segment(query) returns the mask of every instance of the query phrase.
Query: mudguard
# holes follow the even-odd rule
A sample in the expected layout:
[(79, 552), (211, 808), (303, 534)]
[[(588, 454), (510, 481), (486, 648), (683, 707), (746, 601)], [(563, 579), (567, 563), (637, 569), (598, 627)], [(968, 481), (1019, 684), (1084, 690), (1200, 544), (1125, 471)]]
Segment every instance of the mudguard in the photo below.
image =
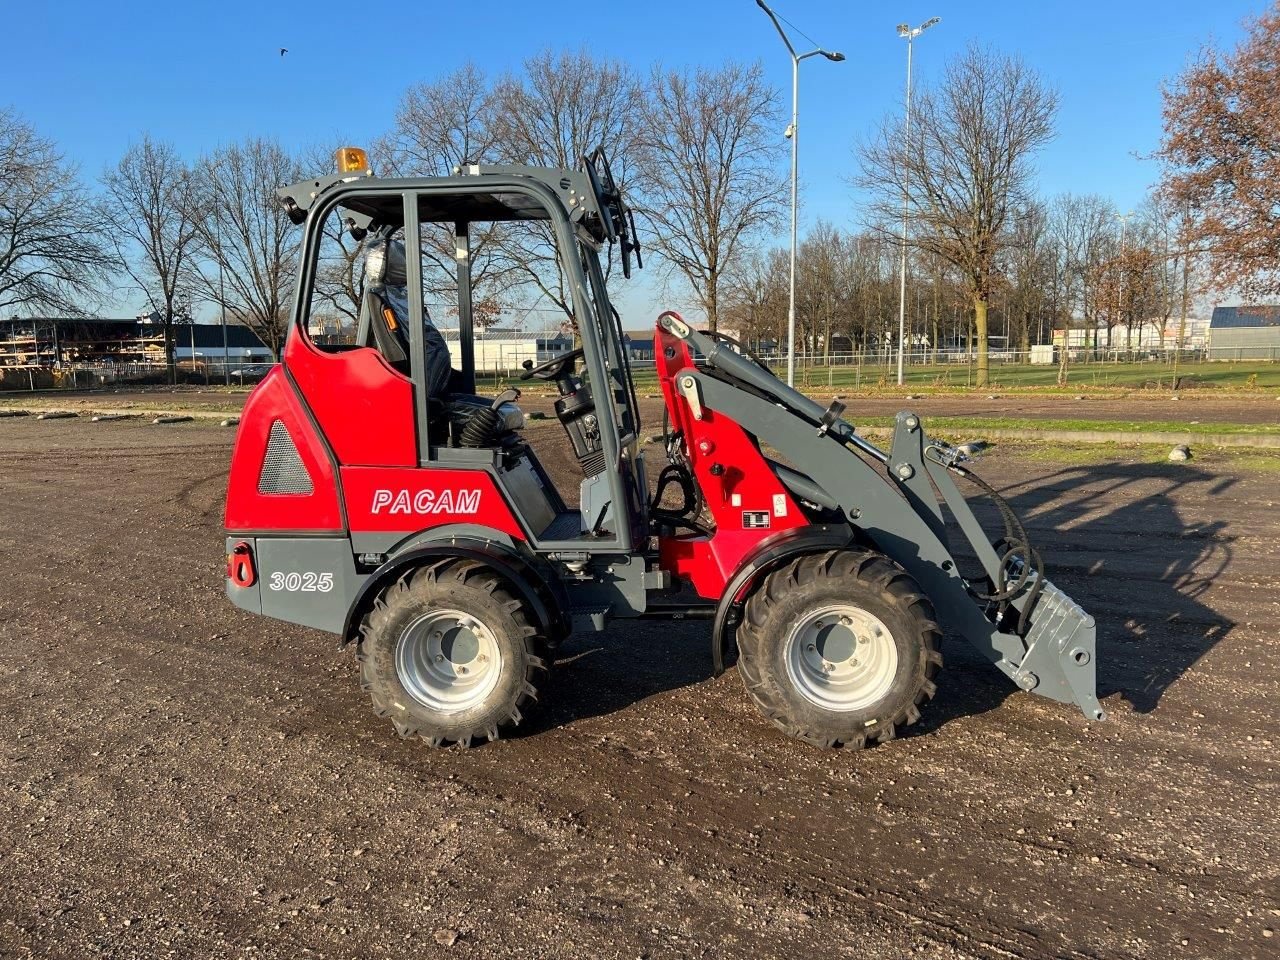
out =
[(781, 564), (795, 557), (845, 547), (853, 540), (853, 532), (848, 526), (816, 525), (786, 531), (766, 540), (743, 562), (727, 585), (716, 609), (712, 631), (713, 676), (718, 676), (724, 672), (726, 655), (729, 648), (730, 634), (747, 596), (755, 585), (766, 575)]
[(410, 570), (432, 559), (458, 558), (474, 560), (494, 569), (529, 606), (538, 624), (554, 646), (567, 637), (572, 625), (563, 612), (569, 608), (562, 585), (552, 577), (545, 576), (528, 560), (511, 551), (481, 540), (451, 539), (449, 541), (420, 543), (390, 557), (367, 578), (354, 598), (347, 613), (339, 644), (341, 649), (357, 638), (360, 623), (373, 600), (382, 589)]

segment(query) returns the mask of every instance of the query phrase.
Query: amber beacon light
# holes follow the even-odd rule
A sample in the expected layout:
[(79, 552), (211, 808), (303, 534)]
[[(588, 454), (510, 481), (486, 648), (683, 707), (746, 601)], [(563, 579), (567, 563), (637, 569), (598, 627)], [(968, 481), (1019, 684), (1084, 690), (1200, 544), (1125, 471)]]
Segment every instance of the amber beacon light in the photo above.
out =
[(369, 169), (368, 158), (366, 151), (360, 147), (340, 147), (335, 153), (336, 165), (339, 173), (363, 172)]

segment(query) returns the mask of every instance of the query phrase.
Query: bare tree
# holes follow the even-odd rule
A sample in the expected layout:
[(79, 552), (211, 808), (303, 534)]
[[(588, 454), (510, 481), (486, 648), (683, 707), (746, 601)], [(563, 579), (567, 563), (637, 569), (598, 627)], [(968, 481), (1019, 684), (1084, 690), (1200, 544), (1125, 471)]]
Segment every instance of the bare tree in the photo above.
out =
[(0, 110), (0, 309), (42, 310), (76, 314), (100, 297), (101, 291), (117, 266), (96, 206), (79, 180), (76, 168), (66, 163), (53, 142), (38, 135), (34, 127), (9, 110)]
[(488, 79), (474, 63), (468, 62), (452, 73), (433, 81), (416, 84), (405, 92), (397, 109), (394, 129), (375, 147), (375, 163), (398, 176), (448, 176), (455, 167), (496, 161), (499, 157), (494, 119), (494, 94)]
[[(494, 91), (493, 133), (496, 150), (506, 162), (573, 169), (582, 158), (603, 144), (613, 158), (615, 179), (625, 188), (630, 178), (629, 159), (636, 143), (643, 89), (631, 67), (619, 60), (598, 60), (585, 51), (555, 54), (548, 50), (524, 62), (524, 76), (507, 75), (499, 81)], [(503, 234), (501, 245), (507, 266), (556, 304), (572, 322), (572, 299), (557, 257), (553, 238), (545, 224), (531, 222), (511, 225)]]
[(888, 119), (874, 139), (862, 147), (860, 184), (876, 191), (871, 211), (874, 221), (893, 223), (907, 198), (909, 230), (914, 247), (940, 255), (962, 272), (973, 302), (977, 340), (977, 386), (988, 383), (987, 308), (996, 275), (996, 264), (1012, 211), (1026, 199), (1033, 155), (1052, 138), (1058, 97), (1020, 60), (973, 47), (948, 64), (940, 87), (923, 91), (914, 103), (910, 139), (903, 145), (901, 122)]
[(641, 112), (642, 122), (636, 145), (636, 181), (640, 194), (638, 207), (652, 227), (645, 232), (648, 245), (682, 276), (699, 300), (711, 330), (717, 329), (723, 276), (760, 232), (778, 221), (786, 188), (777, 168), (779, 149), (776, 92), (765, 82), (760, 66), (729, 63), (717, 70), (673, 71), (655, 68)]
[(1056, 262), (1049, 232), (1049, 211), (1044, 203), (1033, 200), (1020, 207), (1013, 215), (1006, 242), (1006, 261), (1003, 271), (1009, 285), (1005, 300), (1010, 328), (1018, 337), (1018, 351), (1029, 352), (1033, 333), (1052, 296), (1053, 279)]
[[(395, 128), (375, 145), (375, 166), (401, 176), (448, 176), (458, 167), (502, 162), (509, 158), (497, 149), (498, 135), (495, 124), (495, 93), (487, 77), (471, 62), (452, 73), (408, 89), (397, 107)], [(514, 270), (501, 245), (512, 229), (505, 224), (474, 224), (469, 235), (472, 282), (476, 292), (473, 320), (481, 327), (493, 314), (475, 310), (481, 302), (499, 311), (508, 291), (526, 276)], [(451, 280), (456, 264), (456, 237), (452, 224), (422, 224), (423, 259), (433, 268), (424, 274), (425, 291), (430, 297), (454, 303), (457, 285)]]
[[(207, 261), (201, 273), (201, 285), (209, 299), (220, 304), (261, 337), (278, 360), (286, 331), (301, 230), (290, 222), (274, 193), (278, 186), (303, 179), (305, 172), (278, 144), (270, 140), (252, 139), (219, 149), (202, 159), (194, 173), (192, 194), (201, 251)], [(219, 269), (226, 288), (226, 302), (222, 302)]]
[(102, 179), (105, 194), (102, 205), (105, 222), (109, 225), (116, 254), (133, 286), (145, 295), (153, 313), (159, 316), (163, 327), (165, 355), (170, 382), (176, 382), (173, 323), (181, 286), (189, 282), (197, 235), (190, 193), (190, 172), (173, 147), (144, 136), (141, 142), (130, 147), (115, 167), (107, 170)]
[(1164, 93), (1165, 134), (1159, 154), (1166, 166), (1163, 188), (1176, 209), (1195, 211), (1188, 219), (1188, 245), (1206, 251), (1216, 289), (1241, 291), (1245, 296), (1260, 299), (1280, 295), (1280, 126), (1275, 105), (1280, 101), (1280, 6), (1273, 5), (1269, 11), (1249, 24), (1247, 37), (1228, 55), (1208, 48)]
[(1070, 329), (1080, 326), (1096, 335), (1098, 320), (1095, 312), (1098, 299), (1094, 289), (1099, 275), (1098, 265), (1111, 255), (1115, 243), (1114, 228), (1116, 209), (1110, 201), (1097, 195), (1076, 195), (1067, 193), (1054, 198), (1050, 205), (1049, 229), (1057, 254), (1058, 303), (1055, 311), (1064, 330), (1063, 348), (1059, 357), (1059, 384), (1066, 384), (1071, 348)]

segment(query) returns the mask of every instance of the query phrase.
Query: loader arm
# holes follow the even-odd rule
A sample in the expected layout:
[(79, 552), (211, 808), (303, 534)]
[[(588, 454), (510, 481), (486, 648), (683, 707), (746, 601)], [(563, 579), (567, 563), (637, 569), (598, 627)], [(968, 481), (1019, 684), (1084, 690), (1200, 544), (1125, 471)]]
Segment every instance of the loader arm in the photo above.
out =
[[(786, 385), (727, 346), (696, 331), (674, 314), (663, 314), (660, 327), (706, 358), (707, 369), (686, 369), (679, 376), (682, 395), (710, 410), (723, 412), (802, 469), (835, 502), (848, 522), (913, 576), (925, 590), (945, 627), (961, 635), (1022, 689), (1078, 706), (1088, 719), (1104, 719), (1095, 691), (1096, 622), (1064, 593), (1033, 570), (1021, 568), (1031, 560), (997, 552), (951, 477), (965, 460), (956, 450), (927, 436), (919, 417), (909, 411), (898, 414), (892, 446), (887, 453), (855, 434), (855, 427), (839, 416), (839, 405), (826, 408)], [(950, 511), (990, 580), (999, 583), (1004, 565), (1016, 567), (1020, 588), (1000, 616), (993, 620), (991, 607), (961, 574), (949, 546), (939, 497)], [(1010, 622), (1022, 620), (1026, 630), (1011, 631)]]

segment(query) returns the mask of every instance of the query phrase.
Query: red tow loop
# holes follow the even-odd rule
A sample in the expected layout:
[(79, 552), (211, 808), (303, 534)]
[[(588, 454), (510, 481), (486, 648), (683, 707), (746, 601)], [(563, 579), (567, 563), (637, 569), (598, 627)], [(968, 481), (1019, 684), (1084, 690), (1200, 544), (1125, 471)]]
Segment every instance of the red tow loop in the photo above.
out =
[(227, 558), (227, 577), (237, 586), (243, 588), (251, 587), (256, 581), (256, 572), (251, 545), (246, 542), (242, 541), (236, 544)]

